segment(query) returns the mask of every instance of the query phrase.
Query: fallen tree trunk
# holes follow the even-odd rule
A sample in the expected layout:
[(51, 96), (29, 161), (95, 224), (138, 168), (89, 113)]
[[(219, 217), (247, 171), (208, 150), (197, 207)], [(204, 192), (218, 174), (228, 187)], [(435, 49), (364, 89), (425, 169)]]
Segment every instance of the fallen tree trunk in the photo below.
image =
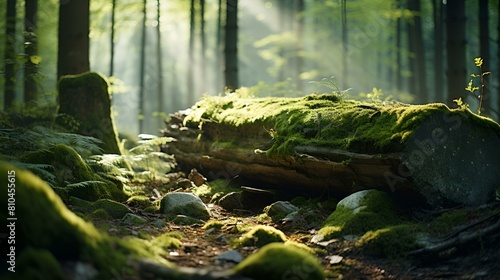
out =
[(195, 167), (211, 179), (238, 177), (286, 190), (299, 189), (312, 193), (327, 193), (342, 196), (364, 189), (374, 188), (405, 196), (420, 196), (432, 206), (455, 204), (477, 205), (492, 199), (500, 178), (500, 126), (492, 120), (479, 117), (467, 110), (451, 110), (443, 104), (415, 105), (403, 105), (366, 104), (355, 101), (343, 101), (332, 95), (311, 95), (301, 98), (240, 98), (234, 95), (223, 97), (205, 97), (191, 109), (174, 114), (162, 134), (178, 139), (165, 148), (166, 152), (174, 154), (178, 163), (187, 168)]

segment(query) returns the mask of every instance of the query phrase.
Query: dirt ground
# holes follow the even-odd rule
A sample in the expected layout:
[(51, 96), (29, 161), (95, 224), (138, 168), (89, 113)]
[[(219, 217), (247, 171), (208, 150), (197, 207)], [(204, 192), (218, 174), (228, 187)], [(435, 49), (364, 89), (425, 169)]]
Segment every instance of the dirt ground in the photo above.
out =
[[(232, 220), (235, 224), (227, 224), (221, 229), (204, 229), (202, 225), (177, 225), (167, 221), (164, 228), (159, 229), (150, 225), (144, 226), (129, 226), (121, 224), (119, 220), (111, 222), (121, 227), (128, 227), (130, 235), (138, 235), (139, 231), (148, 233), (152, 236), (167, 232), (180, 232), (184, 236), (182, 240), (183, 244), (180, 248), (171, 250), (164, 258), (178, 266), (214, 270), (225, 270), (237, 265), (232, 262), (224, 262), (214, 258), (220, 254), (233, 249), (230, 240), (242, 235), (236, 230), (237, 224), (264, 224), (272, 226), (284, 232), (288, 239), (306, 244), (312, 248), (321, 248), (322, 253), (316, 255), (325, 269), (327, 279), (500, 279), (500, 232), (495, 233), (487, 239), (469, 243), (463, 246), (456, 246), (438, 254), (390, 259), (370, 255), (353, 245), (356, 239), (348, 240), (334, 240), (322, 245), (311, 243), (311, 239), (320, 225), (315, 228), (304, 228), (285, 223), (262, 222), (258, 217), (263, 212), (239, 211), (229, 212), (214, 204), (209, 204), (213, 220), (225, 221)], [(162, 214), (147, 212), (139, 208), (132, 208), (135, 213), (144, 217), (151, 221), (165, 218)], [(255, 247), (235, 248), (244, 258), (259, 249)], [(121, 233), (110, 233), (114, 235), (124, 235), (122, 230)], [(293, 279), (307, 279), (306, 275), (302, 277)], [(325, 219), (330, 213), (323, 213)]]

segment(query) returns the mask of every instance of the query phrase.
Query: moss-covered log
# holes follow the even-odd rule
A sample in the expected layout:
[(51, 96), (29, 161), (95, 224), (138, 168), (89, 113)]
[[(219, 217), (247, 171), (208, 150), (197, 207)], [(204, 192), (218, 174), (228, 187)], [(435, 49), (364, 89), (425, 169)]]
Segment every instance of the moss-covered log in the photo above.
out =
[(363, 189), (376, 188), (398, 195), (422, 197), (431, 205), (461, 204), (476, 205), (492, 199), (500, 178), (500, 126), (492, 120), (475, 115), (468, 110), (450, 109), (443, 104), (418, 105), (370, 103), (346, 100), (341, 100), (335, 95), (313, 95), (300, 98), (244, 98), (234, 95), (223, 97), (205, 97), (189, 110), (179, 112), (172, 116), (163, 134), (179, 140), (169, 144), (166, 150), (175, 155), (178, 163), (187, 168), (196, 167), (211, 179), (238, 177), (288, 190), (297, 189), (311, 193), (328, 193), (343, 196)]
[(58, 85), (59, 93), (58, 101), (59, 103), (59, 112), (60, 120), (64, 120), (64, 116), (70, 116), (78, 122), (72, 128), (76, 133), (97, 138), (103, 142), (102, 146), (104, 153), (117, 154), (121, 154), (118, 143), (118, 139), (113, 120), (111, 109), (111, 102), (108, 90), (108, 82), (99, 74), (93, 72), (83, 73), (84, 74), (63, 76), (60, 80)]

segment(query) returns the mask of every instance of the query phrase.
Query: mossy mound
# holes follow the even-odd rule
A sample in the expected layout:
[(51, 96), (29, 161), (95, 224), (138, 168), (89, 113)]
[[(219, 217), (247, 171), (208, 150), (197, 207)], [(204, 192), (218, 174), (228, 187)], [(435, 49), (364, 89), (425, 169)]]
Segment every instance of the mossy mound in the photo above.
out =
[(100, 199), (94, 202), (87, 201), (76, 197), (70, 197), (68, 204), (74, 207), (76, 212), (87, 213), (94, 213), (98, 211), (100, 212), (104, 211), (109, 217), (109, 218), (120, 219), (128, 213), (132, 212), (130, 208), (125, 205), (115, 201), (108, 199)]
[(299, 279), (320, 280), (324, 279), (324, 272), (322, 267), (315, 257), (301, 249), (289, 245), (285, 245), (281, 243), (273, 243), (265, 246), (255, 253), (248, 257), (234, 268), (235, 273), (254, 279), (267, 279), (271, 280), (292, 279)]
[[(227, 130), (223, 130), (224, 136), (230, 133), (251, 134), (254, 127), (256, 135), (260, 133), (263, 126), (267, 129), (274, 142), (269, 152), (286, 153), (293, 153), (294, 146), (309, 146), (326, 147), (346, 150), (362, 153), (382, 153), (402, 151), (404, 142), (425, 119), (437, 112), (450, 114), (450, 118), (459, 114), (463, 117), (485, 125), (490, 125), (499, 131), (499, 125), (490, 120), (479, 117), (466, 110), (450, 109), (443, 104), (409, 105), (405, 104), (385, 105), (380, 103), (370, 104), (352, 100), (343, 100), (334, 95), (328, 94), (313, 94), (298, 98), (269, 97), (265, 98), (248, 98), (232, 94), (223, 97), (219, 96), (204, 97), (192, 107), (193, 111), (184, 120), (185, 124), (195, 127), (211, 122), (229, 126)], [(210, 135), (213, 141), (229, 142), (232, 140), (217, 135)], [(241, 132), (234, 131), (235, 127), (245, 127)]]
[(64, 274), (60, 264), (50, 251), (43, 249), (35, 249), (28, 246), (21, 254), (17, 263), (18, 268), (30, 268), (28, 269), (20, 269), (16, 272), (16, 276), (11, 279), (44, 279), (63, 280), (68, 278)]
[[(98, 279), (110, 279), (113, 271), (121, 271), (126, 265), (126, 257), (139, 257), (151, 258), (172, 266), (150, 251), (144, 243), (118, 240), (98, 231), (91, 223), (87, 223), (72, 212), (68, 210), (58, 195), (42, 180), (28, 171), (20, 170), (5, 162), (0, 162), (0, 180), (8, 183), (8, 172), (15, 171), (15, 197), (16, 201), (15, 216), (19, 218), (16, 224), (16, 254), (22, 255), (30, 250), (37, 250), (37, 255), (42, 251), (48, 251), (59, 263), (80, 261), (92, 264), (99, 272)], [(7, 192), (3, 192), (0, 207), (7, 210)], [(1, 211), (0, 218), (5, 221), (8, 213)], [(31, 269), (19, 266), (18, 269), (27, 271)], [(51, 268), (57, 268), (51, 260)], [(32, 260), (29, 254), (27, 259)]]
[(285, 242), (287, 239), (285, 234), (279, 230), (275, 229), (274, 227), (262, 225), (259, 225), (252, 228), (240, 238), (239, 243), (244, 246), (254, 246), (261, 247), (270, 243), (277, 242)]
[(75, 132), (82, 135), (91, 136), (99, 139), (103, 142), (102, 147), (104, 152), (110, 154), (121, 154), (118, 143), (118, 139), (112, 115), (111, 104), (111, 98), (108, 89), (109, 85), (107, 80), (102, 76), (93, 72), (83, 73), (83, 74), (63, 76), (58, 83), (59, 97), (58, 99), (59, 105), (58, 115), (67, 115), (73, 117), (79, 124)]
[(346, 198), (338, 204), (337, 209), (328, 217), (323, 226), (319, 231), (326, 239), (335, 238), (350, 234), (362, 234), (370, 230), (376, 230), (391, 225), (397, 224), (400, 220), (393, 205), (390, 197), (384, 192), (376, 190), (368, 190), (356, 193), (350, 197), (357, 196), (359, 201), (350, 200), (348, 203), (342, 203), (351, 197)]
[(402, 224), (400, 225), (392, 226), (372, 231), (367, 232), (357, 241), (356, 246), (364, 249), (368, 252), (377, 255), (392, 258), (404, 257), (407, 252), (420, 248), (416, 241), (419, 227), (417, 225), (407, 224)]
[(47, 149), (39, 150), (27, 153), (21, 156), (20, 160), (27, 163), (40, 164), (47, 164), (53, 167), (52, 172), (55, 177), (54, 182), (56, 192), (62, 197), (72, 196), (81, 198), (87, 200), (96, 200), (100, 198), (112, 198), (116, 200), (125, 200), (127, 196), (117, 185), (95, 174), (78, 153), (72, 148), (62, 144), (58, 144)]

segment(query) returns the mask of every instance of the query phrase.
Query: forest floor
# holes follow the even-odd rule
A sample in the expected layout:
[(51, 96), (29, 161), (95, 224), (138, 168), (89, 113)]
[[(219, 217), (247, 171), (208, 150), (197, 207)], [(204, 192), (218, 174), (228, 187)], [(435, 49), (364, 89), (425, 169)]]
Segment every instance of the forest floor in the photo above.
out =
[[(98, 221), (94, 221), (97, 227), (106, 229), (112, 235), (123, 237), (129, 235), (141, 237), (145, 235), (154, 236), (168, 232), (177, 232), (182, 234), (182, 246), (176, 249), (172, 249), (163, 257), (178, 266), (213, 270), (225, 270), (235, 266), (235, 262), (218, 260), (216, 257), (222, 253), (235, 249), (245, 258), (256, 251), (258, 247), (234, 247), (234, 240), (241, 236), (237, 229), (238, 224), (256, 225), (261, 224), (269, 225), (284, 232), (288, 239), (302, 243), (314, 248), (318, 248), (322, 253), (317, 255), (325, 270), (328, 279), (495, 279), (500, 273), (500, 243), (493, 244), (485, 242), (448, 250), (439, 256), (429, 257), (388, 259), (380, 257), (371, 256), (355, 246), (356, 237), (333, 240), (320, 245), (310, 242), (320, 225), (309, 226), (273, 222), (260, 219), (261, 211), (239, 211), (229, 212), (216, 205), (207, 203), (212, 215), (211, 220), (226, 221), (234, 221), (234, 225), (229, 223), (220, 229), (205, 229), (202, 224), (190, 225), (178, 225), (167, 221), (164, 228), (156, 228), (149, 223), (145, 225), (135, 226), (125, 225), (119, 220), (106, 221), (102, 224)], [(135, 213), (151, 221), (165, 218), (163, 214), (146, 212), (142, 209), (130, 207)], [(155, 196), (153, 189), (160, 187), (160, 183), (151, 182), (142, 187), (144, 195)], [(323, 220), (331, 213), (318, 213)], [(307, 279), (307, 275), (299, 275), (295, 279)], [(121, 230), (110, 230), (110, 227), (121, 228)], [(116, 279), (130, 279), (127, 277), (120, 278), (118, 274)]]

